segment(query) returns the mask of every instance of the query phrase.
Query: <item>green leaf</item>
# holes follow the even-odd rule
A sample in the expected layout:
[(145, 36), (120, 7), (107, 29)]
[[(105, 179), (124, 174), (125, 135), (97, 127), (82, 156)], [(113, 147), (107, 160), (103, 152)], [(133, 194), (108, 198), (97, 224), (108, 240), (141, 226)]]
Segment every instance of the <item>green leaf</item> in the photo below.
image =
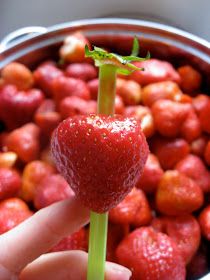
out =
[(137, 37), (135, 36), (133, 41), (133, 45), (132, 49), (131, 56), (136, 56), (134, 57), (138, 56), (139, 52), (139, 48), (140, 50), (139, 46), (139, 42)]
[(139, 68), (130, 62), (139, 61), (144, 61), (150, 58), (150, 56), (149, 52), (148, 52), (146, 57), (144, 58), (138, 57), (137, 55), (139, 51), (139, 43), (137, 37), (134, 38), (132, 53), (130, 56), (121, 56), (117, 54), (113, 53), (110, 53), (103, 49), (95, 46), (93, 46), (93, 50), (89, 50), (88, 46), (86, 44), (85, 49), (85, 56), (91, 58), (95, 61), (95, 65), (98, 67), (107, 64), (115, 65), (117, 69), (118, 73), (120, 73), (126, 75), (138, 70), (144, 70), (143, 68)]

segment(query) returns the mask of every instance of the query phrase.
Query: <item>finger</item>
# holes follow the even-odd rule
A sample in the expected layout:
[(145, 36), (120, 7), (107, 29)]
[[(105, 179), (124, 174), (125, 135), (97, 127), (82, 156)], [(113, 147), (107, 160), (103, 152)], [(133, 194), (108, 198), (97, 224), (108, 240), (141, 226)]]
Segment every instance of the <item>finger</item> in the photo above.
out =
[(10, 271), (17, 273), (21, 271), (24, 267), (42, 254), (48, 251), (64, 237), (76, 231), (88, 222), (89, 216), (89, 210), (81, 206), (81, 205), (74, 197), (54, 204), (39, 211), (30, 218), (10, 231), (0, 236), (0, 246), (1, 250), (0, 255), (0, 264), (1, 264)]
[[(60, 252), (47, 254), (42, 256), (26, 267), (22, 272), (20, 276), (20, 280), (38, 280), (42, 279), (49, 280), (86, 280), (87, 270), (87, 264), (88, 256), (86, 252), (80, 251), (67, 251), (65, 252)], [(128, 269), (116, 264), (112, 263), (106, 263), (106, 267), (105, 280), (127, 280), (131, 278), (131, 273)]]

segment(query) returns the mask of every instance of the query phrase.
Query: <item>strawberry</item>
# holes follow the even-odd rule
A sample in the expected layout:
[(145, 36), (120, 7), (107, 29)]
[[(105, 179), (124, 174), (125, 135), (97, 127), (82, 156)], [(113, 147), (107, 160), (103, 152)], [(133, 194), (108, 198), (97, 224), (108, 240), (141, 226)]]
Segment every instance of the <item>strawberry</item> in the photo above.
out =
[(159, 82), (164, 81), (173, 81), (179, 83), (180, 81), (180, 77), (178, 73), (169, 62), (163, 61), (156, 59), (149, 59), (151, 60), (147, 60), (139, 62), (134, 62), (134, 64), (138, 67), (142, 67), (146, 70), (144, 71), (136, 71), (132, 73), (129, 77), (131, 79), (137, 82), (141, 85), (147, 85), (147, 84)]
[(17, 154), (13, 152), (3, 152), (1, 153), (0, 151), (0, 168), (5, 167), (6, 167), (10, 168), (14, 166), (17, 160)]
[(136, 226), (136, 227), (149, 224), (150, 221), (152, 217), (150, 208), (146, 197), (143, 191), (139, 189), (134, 188), (125, 198), (123, 201), (118, 204), (115, 208), (111, 209), (110, 213), (109, 214), (110, 221), (114, 223), (126, 224), (130, 224)]
[(166, 171), (162, 177), (157, 189), (156, 196), (156, 204), (159, 211), (164, 214), (173, 216), (191, 213), (192, 212), (198, 209), (202, 206), (204, 198), (203, 193), (201, 189), (198, 184), (191, 179), (175, 170)]
[(99, 213), (105, 212), (112, 208), (122, 201), (135, 185), (141, 174), (148, 155), (148, 146), (139, 123), (133, 119), (126, 118), (119, 116), (114, 117), (103, 115), (91, 115), (87, 116), (77, 116), (64, 120), (53, 133), (51, 144), (53, 155), (58, 169), (63, 175), (83, 204), (92, 210)]
[(210, 121), (209, 123), (210, 115), (210, 101), (209, 99), (208, 103), (206, 103), (205, 107), (204, 107), (199, 116), (199, 121), (200, 119), (201, 126), (203, 130), (204, 131), (210, 134)]
[(109, 222), (108, 226), (107, 245), (106, 261), (116, 262), (116, 249), (119, 244), (122, 240), (129, 232), (129, 225), (127, 224), (114, 224)]
[(19, 174), (16, 170), (8, 168), (0, 168), (0, 200), (11, 197), (17, 195), (20, 189), (21, 185), (21, 178)]
[(198, 116), (199, 116), (208, 103), (210, 99), (209, 96), (208, 96), (205, 94), (198, 94), (197, 96), (193, 98), (192, 103), (193, 107), (195, 110)]
[(22, 199), (15, 197), (11, 198), (10, 198), (3, 200), (0, 204), (0, 209), (9, 209), (18, 211), (27, 210), (25, 211), (29, 210), (29, 208), (25, 201), (22, 200)]
[(140, 103), (142, 94), (140, 85), (136, 82), (132, 80), (127, 80), (129, 81), (123, 80), (117, 80), (117, 86), (116, 84), (117, 93), (123, 100), (126, 105), (136, 105)]
[(136, 105), (138, 106), (127, 106), (125, 110), (125, 116), (135, 118), (135, 119), (140, 121), (141, 123), (142, 130), (144, 133), (146, 137), (150, 137), (154, 134), (155, 130), (154, 120), (150, 110), (148, 107), (140, 105)]
[(161, 135), (168, 137), (174, 137), (178, 136), (182, 128), (183, 123), (188, 115), (189, 112), (191, 108), (192, 107), (188, 104), (184, 104), (176, 102), (169, 100), (157, 100), (152, 106), (152, 112), (156, 129)]
[(202, 77), (200, 73), (191, 66), (189, 65), (184, 65), (186, 66), (182, 66), (177, 69), (179, 74), (181, 78), (181, 82), (180, 85), (184, 92), (191, 94), (195, 93), (200, 88), (202, 80)]
[(96, 68), (92, 65), (88, 63), (72, 63), (67, 66), (65, 70), (67, 76), (83, 80), (84, 81), (88, 81), (96, 78), (97, 76), (97, 72)]
[(178, 171), (184, 174), (194, 180), (200, 187), (204, 192), (210, 192), (210, 173), (201, 159), (197, 156), (189, 154), (180, 161), (179, 161), (175, 167)]
[(151, 107), (155, 101), (163, 99), (166, 99), (174, 101), (178, 101), (178, 100), (182, 94), (182, 93), (179, 87), (175, 82), (169, 81), (162, 81), (164, 82), (153, 83), (146, 86), (142, 89), (142, 101), (145, 106), (147, 106)]
[(55, 171), (53, 167), (49, 164), (45, 162), (38, 160), (34, 161), (32, 161), (29, 163), (25, 165), (22, 175), (22, 179), (21, 196), (24, 200), (28, 202), (33, 200), (34, 198), (36, 188), (37, 188), (44, 177), (49, 175), (55, 173)]
[(192, 258), (195, 254), (200, 244), (201, 234), (199, 225), (196, 219), (191, 215), (184, 215), (177, 217), (173, 218), (169, 218), (167, 223), (166, 232), (176, 243), (185, 262), (188, 263)]
[(5, 232), (6, 232), (14, 227), (26, 219), (30, 217), (33, 213), (32, 213), (24, 202), (20, 200), (20, 201), (13, 202), (12, 203), (11, 198), (0, 203), (0, 234), (2, 234)]
[(207, 206), (207, 207), (203, 209), (199, 216), (199, 221), (201, 229), (201, 231), (204, 237), (208, 240), (210, 240), (210, 205)]
[(76, 96), (68, 96), (70, 97), (65, 97), (61, 102), (59, 108), (59, 110), (63, 119), (74, 116), (75, 115), (81, 115), (95, 113), (96, 111), (97, 106), (96, 101), (92, 100), (90, 100), (88, 101)]
[(184, 216), (170, 217), (164, 216), (157, 218), (153, 219), (152, 223), (151, 224), (153, 228), (157, 231), (165, 233), (172, 238), (177, 245), (182, 257), (186, 264), (189, 263), (192, 258), (195, 254), (200, 244), (201, 234), (199, 225), (196, 219), (191, 215), (182, 215)]
[(54, 99), (56, 103), (56, 104), (58, 107), (60, 103), (65, 97), (74, 96), (79, 97), (85, 100), (89, 100), (90, 99), (90, 95), (89, 90), (86, 84), (83, 80), (67, 77), (60, 76), (62, 77), (57, 77), (53, 82), (53, 91)]
[(64, 43), (61, 47), (59, 51), (59, 52), (61, 59), (62, 59), (67, 62), (83, 62), (87, 61), (87, 58), (85, 58), (85, 45), (89, 45), (90, 44), (86, 37), (80, 32), (79, 33), (78, 31), (71, 34), (65, 38)]
[(34, 116), (34, 122), (39, 126), (41, 130), (44, 135), (50, 136), (52, 132), (57, 126), (61, 120), (61, 117), (59, 113), (55, 110), (56, 108), (55, 103), (53, 100), (49, 99), (45, 99), (39, 107), (36, 112)]
[(155, 192), (157, 188), (161, 178), (164, 172), (163, 171), (161, 167), (158, 159), (155, 155), (151, 154), (149, 154), (148, 158), (143, 171), (142, 175), (139, 180), (136, 186), (138, 188), (142, 189), (144, 192), (149, 193), (153, 193)]
[(15, 85), (18, 89), (22, 90), (26, 90), (32, 87), (33, 85), (33, 76), (31, 71), (24, 65), (20, 63), (16, 62), (12, 62), (3, 68), (3, 69), (1, 73), (2, 78), (5, 84), (10, 84)]
[(35, 82), (44, 92), (47, 96), (52, 96), (52, 91), (53, 91), (52, 87), (53, 83), (54, 80), (59, 77), (64, 76), (64, 74), (61, 70), (56, 67), (54, 63), (50, 61), (51, 62), (46, 62), (41, 64), (34, 72), (33, 74)]
[(209, 140), (205, 148), (204, 155), (206, 163), (210, 166), (210, 140)]
[(158, 158), (161, 165), (163, 169), (168, 170), (166, 169), (171, 169), (182, 159), (189, 154), (190, 148), (188, 144), (184, 139), (180, 138), (168, 139), (169, 138), (160, 137), (160, 136), (152, 139), (151, 149)]
[(170, 279), (177, 280), (184, 280), (186, 272), (185, 269), (185, 265), (183, 260), (176, 245), (172, 239), (166, 235), (162, 233), (155, 232), (151, 227), (141, 227), (143, 228), (137, 229), (127, 236), (119, 245), (117, 249), (116, 253), (119, 263), (131, 269), (133, 273), (133, 279), (138, 280), (146, 279), (153, 280), (166, 280)]
[(122, 98), (118, 95), (116, 95), (115, 100), (115, 113), (118, 114), (123, 114), (125, 109), (125, 106)]
[(181, 135), (189, 142), (191, 142), (201, 136), (202, 131), (201, 129), (201, 125), (199, 119), (196, 114), (194, 110), (190, 110), (190, 111), (183, 124), (181, 130)]
[(27, 123), (27, 124), (21, 127), (14, 130), (8, 134), (5, 140), (5, 148), (6, 150), (15, 152), (18, 156), (18, 158), (27, 163), (38, 158), (40, 149), (40, 145), (39, 141), (40, 131), (39, 127), (37, 126), (33, 123)]
[(202, 158), (204, 154), (204, 157), (205, 155), (205, 150), (207, 149), (208, 137), (207, 139), (206, 135), (200, 135), (202, 136), (196, 139), (192, 142), (191, 143), (191, 150), (192, 154), (196, 155)]
[(11, 130), (31, 121), (35, 112), (42, 102), (44, 97), (41, 91), (37, 89), (31, 89), (27, 91), (17, 91), (16, 87), (11, 85), (7, 85), (1, 90), (0, 95), (0, 119), (6, 124), (7, 128)]
[(68, 184), (62, 176), (58, 174), (54, 175), (50, 174), (42, 179), (41, 181), (34, 191), (35, 192), (34, 197), (34, 204), (37, 209), (40, 209), (49, 205), (50, 205), (55, 202), (74, 196), (74, 194)]
[(72, 250), (82, 250), (87, 251), (87, 236), (86, 232), (84, 228), (81, 228), (80, 230), (64, 238), (56, 245), (50, 250), (50, 252), (54, 252)]

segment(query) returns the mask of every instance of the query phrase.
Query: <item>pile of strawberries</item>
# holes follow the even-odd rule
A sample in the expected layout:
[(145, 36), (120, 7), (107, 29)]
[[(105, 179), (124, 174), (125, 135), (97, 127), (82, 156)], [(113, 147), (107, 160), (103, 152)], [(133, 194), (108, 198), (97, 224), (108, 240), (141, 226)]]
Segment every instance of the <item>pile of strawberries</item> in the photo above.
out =
[[(123, 201), (110, 211), (107, 255), (107, 259), (125, 265), (133, 271), (132, 280), (172, 280), (197, 279), (208, 272), (208, 247), (210, 239), (210, 97), (201, 91), (202, 75), (188, 64), (175, 69), (169, 62), (153, 59), (135, 64), (139, 67), (144, 67), (145, 71), (138, 71), (128, 76), (118, 77), (116, 88), (115, 112), (126, 117), (134, 117), (140, 122), (149, 145), (150, 151), (142, 176), (134, 188)], [(75, 195), (68, 184), (58, 172), (51, 156), (49, 146), (52, 132), (62, 120), (70, 116), (96, 113), (96, 103), (98, 87), (98, 71), (88, 59), (84, 58), (84, 46), (89, 43), (81, 33), (74, 33), (67, 38), (60, 50), (60, 58), (66, 63), (57, 63), (53, 61), (45, 61), (32, 71), (22, 64), (15, 62), (9, 64), (1, 70), (0, 83), (0, 120), (1, 124), (0, 145), (0, 234), (4, 233), (32, 215), (36, 211), (58, 201)], [(87, 250), (88, 227), (81, 230), (62, 240), (51, 251), (56, 251), (76, 249)]]

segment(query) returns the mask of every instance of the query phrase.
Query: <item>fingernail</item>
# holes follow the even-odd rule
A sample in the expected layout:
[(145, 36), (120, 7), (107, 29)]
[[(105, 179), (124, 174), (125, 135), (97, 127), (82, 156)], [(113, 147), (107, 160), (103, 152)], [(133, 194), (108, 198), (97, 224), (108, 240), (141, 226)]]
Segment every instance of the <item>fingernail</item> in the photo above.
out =
[(129, 280), (132, 274), (130, 270), (120, 265), (115, 264), (113, 263), (109, 263), (108, 266), (108, 271), (111, 276), (111, 279), (110, 277), (107, 279), (116, 280)]

